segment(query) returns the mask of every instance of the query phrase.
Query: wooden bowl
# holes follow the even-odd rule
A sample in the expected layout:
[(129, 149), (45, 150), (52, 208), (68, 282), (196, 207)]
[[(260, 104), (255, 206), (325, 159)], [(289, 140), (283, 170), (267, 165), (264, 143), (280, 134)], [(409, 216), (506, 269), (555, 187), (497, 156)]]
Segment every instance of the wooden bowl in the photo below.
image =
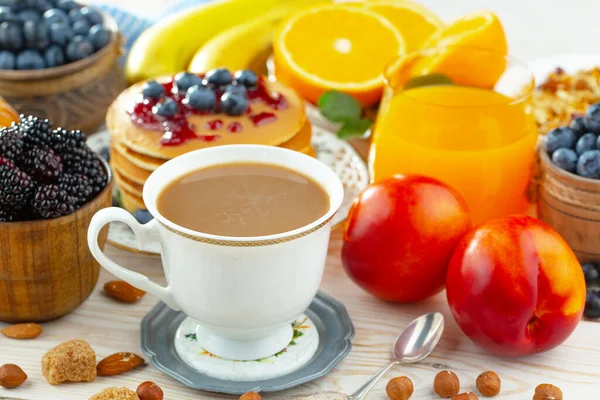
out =
[[(109, 183), (97, 197), (73, 213), (56, 219), (19, 222), (0, 222), (0, 321), (13, 322), (36, 322), (52, 320), (67, 314), (83, 303), (91, 293), (97, 283), (100, 267), (89, 251), (87, 243), (87, 231), (91, 218), (99, 210), (112, 204), (112, 175), (106, 163), (104, 164), (109, 176)], [(106, 228), (99, 237), (99, 244), (102, 249), (108, 237)]]
[(57, 67), (39, 70), (20, 71), (14, 70), (0, 70), (0, 94), (20, 113), (49, 119), (55, 127), (63, 127), (67, 129), (79, 129), (86, 133), (92, 133), (104, 122), (106, 111), (111, 103), (126, 87), (123, 70), (118, 61), (121, 51), (122, 40), (116, 23), (112, 17), (103, 12), (106, 26), (113, 32), (110, 43), (100, 50), (87, 58)]
[(538, 217), (551, 226), (568, 242), (581, 262), (600, 261), (600, 199), (600, 180), (584, 178), (565, 171), (554, 165), (547, 154), (540, 145), (540, 180), (538, 188)]

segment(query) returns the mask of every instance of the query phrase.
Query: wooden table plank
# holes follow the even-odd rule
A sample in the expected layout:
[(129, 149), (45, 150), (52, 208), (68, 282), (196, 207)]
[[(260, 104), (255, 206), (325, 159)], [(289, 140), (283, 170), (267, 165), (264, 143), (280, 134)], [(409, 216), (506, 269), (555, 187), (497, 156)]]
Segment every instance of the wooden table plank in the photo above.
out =
[[(595, 394), (600, 386), (600, 323), (582, 322), (568, 341), (558, 348), (547, 353), (519, 359), (501, 359), (487, 355), (462, 334), (450, 315), (443, 293), (422, 303), (406, 305), (385, 303), (363, 292), (347, 278), (340, 263), (341, 231), (335, 231), (332, 238), (322, 289), (343, 302), (347, 307), (356, 328), (356, 336), (351, 354), (326, 377), (287, 392), (285, 394), (306, 394), (324, 391), (351, 392), (387, 361), (395, 336), (414, 318), (429, 311), (440, 311), (446, 316), (446, 331), (438, 347), (430, 357), (418, 365), (395, 367), (386, 378), (403, 374), (408, 375), (415, 384), (414, 400), (435, 398), (432, 389), (432, 379), (439, 368), (449, 368), (457, 372), (465, 389), (473, 389), (476, 376), (484, 370), (495, 370), (503, 380), (503, 390), (500, 399), (522, 400), (531, 398), (535, 385), (548, 381), (562, 388), (566, 399), (583, 399), (585, 395)], [(118, 351), (132, 351), (140, 353), (139, 326), (141, 319), (156, 302), (156, 298), (147, 294), (138, 304), (120, 304), (102, 294), (102, 284), (115, 278), (103, 270), (98, 286), (89, 299), (73, 313), (59, 320), (44, 324), (45, 333), (37, 339), (29, 341), (16, 341), (0, 336), (0, 363), (14, 363), (20, 365), (30, 377), (21, 388), (0, 391), (0, 395), (7, 395), (27, 399), (85, 399), (107, 386), (123, 385), (134, 389), (141, 381), (154, 380), (165, 390), (166, 400), (228, 397), (191, 390), (149, 366), (119, 376), (98, 378), (95, 383), (80, 383), (49, 386), (41, 375), (40, 360), (45, 352), (58, 343), (71, 339), (85, 339), (93, 346), (99, 359)], [(164, 283), (160, 258), (132, 253), (108, 247), (107, 252), (114, 260), (150, 276), (159, 283)], [(385, 382), (380, 382), (368, 398), (385, 399)]]

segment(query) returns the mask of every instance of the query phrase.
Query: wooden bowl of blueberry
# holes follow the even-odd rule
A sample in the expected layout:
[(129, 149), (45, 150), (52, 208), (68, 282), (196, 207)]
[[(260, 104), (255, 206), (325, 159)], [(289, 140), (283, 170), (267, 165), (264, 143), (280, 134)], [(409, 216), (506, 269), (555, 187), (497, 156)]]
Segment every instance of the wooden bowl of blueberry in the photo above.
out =
[(20, 113), (51, 119), (56, 126), (63, 126), (92, 133), (103, 123), (108, 106), (126, 86), (122, 69), (118, 62), (121, 51), (121, 38), (116, 23), (111, 17), (95, 8), (82, 5), (72, 0), (3, 0), (0, 9), (0, 94)]
[[(45, 321), (57, 318), (70, 312), (83, 303), (95, 287), (100, 267), (89, 251), (87, 243), (87, 230), (92, 216), (99, 210), (112, 204), (112, 176), (107, 163), (86, 145), (86, 136), (79, 130), (53, 129), (50, 121), (30, 116), (21, 116), (20, 121), (0, 131), (0, 320), (11, 322)], [(107, 230), (99, 236), (99, 243), (102, 248), (107, 240)]]
[(538, 203), (538, 217), (553, 227), (567, 240), (581, 262), (600, 262), (600, 189), (600, 103), (589, 106), (585, 115), (574, 116), (570, 125), (554, 129), (547, 133), (540, 149), (540, 175)]

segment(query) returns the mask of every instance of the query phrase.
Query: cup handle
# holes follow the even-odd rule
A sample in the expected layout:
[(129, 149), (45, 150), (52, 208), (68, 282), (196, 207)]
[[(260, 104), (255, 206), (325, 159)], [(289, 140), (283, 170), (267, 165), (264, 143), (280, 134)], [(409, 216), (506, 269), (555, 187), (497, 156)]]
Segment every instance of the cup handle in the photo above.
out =
[(112, 222), (120, 222), (129, 226), (133, 231), (137, 238), (141, 249), (143, 243), (154, 242), (158, 241), (157, 223), (155, 219), (145, 224), (141, 224), (128, 212), (121, 208), (115, 207), (102, 209), (95, 214), (91, 220), (87, 234), (88, 245), (93, 256), (104, 268), (119, 278), (138, 288), (156, 296), (174, 310), (179, 311), (179, 308), (176, 303), (169, 288), (161, 286), (153, 282), (144, 275), (130, 270), (119, 265), (108, 258), (100, 248), (98, 244), (98, 237), (102, 228), (106, 225)]

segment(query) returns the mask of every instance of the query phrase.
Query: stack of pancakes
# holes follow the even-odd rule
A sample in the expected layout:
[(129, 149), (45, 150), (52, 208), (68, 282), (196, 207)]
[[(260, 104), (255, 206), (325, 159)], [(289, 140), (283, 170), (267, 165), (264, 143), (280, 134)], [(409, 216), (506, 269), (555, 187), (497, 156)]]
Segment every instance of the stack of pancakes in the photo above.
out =
[[(230, 116), (224, 114), (194, 115), (188, 116), (188, 120), (192, 125), (198, 138), (187, 141), (181, 144), (166, 146), (160, 143), (165, 132), (156, 130), (150, 130), (133, 122), (130, 113), (140, 97), (143, 83), (136, 84), (124, 91), (111, 105), (107, 114), (107, 126), (111, 136), (111, 167), (120, 192), (122, 206), (131, 211), (145, 208), (142, 198), (143, 185), (151, 173), (166, 161), (188, 152), (210, 147), (229, 144), (257, 144), (277, 146), (298, 151), (314, 157), (315, 153), (311, 145), (311, 127), (305, 115), (302, 101), (293, 90), (279, 83), (264, 80), (268, 92), (274, 96), (283, 95), (288, 107), (276, 110), (259, 100), (253, 101), (251, 105), (252, 113), (268, 112), (276, 115), (273, 121), (257, 126), (250, 120), (248, 115)], [(241, 132), (230, 133), (226, 128), (231, 122), (237, 122), (243, 126)], [(207, 122), (217, 118), (223, 122), (222, 127), (217, 130), (209, 129)], [(214, 141), (202, 140), (203, 136), (219, 135)]]

